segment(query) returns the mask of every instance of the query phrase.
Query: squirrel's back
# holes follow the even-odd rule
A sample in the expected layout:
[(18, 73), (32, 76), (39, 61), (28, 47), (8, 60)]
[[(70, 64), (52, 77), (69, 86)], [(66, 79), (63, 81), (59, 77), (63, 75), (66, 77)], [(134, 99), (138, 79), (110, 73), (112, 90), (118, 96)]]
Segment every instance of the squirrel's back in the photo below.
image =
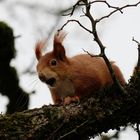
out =
[[(86, 94), (91, 93), (100, 89), (107, 86), (111, 85), (113, 82), (109, 71), (107, 66), (106, 65), (105, 61), (100, 57), (91, 57), (90, 55), (86, 54), (83, 54), (75, 56), (70, 59), (71, 64), (70, 73), (72, 73), (72, 77), (75, 87), (77, 94)], [(111, 62), (112, 66), (113, 69), (115, 74), (120, 82), (123, 87), (125, 83), (125, 80), (120, 70), (115, 64), (114, 62)]]

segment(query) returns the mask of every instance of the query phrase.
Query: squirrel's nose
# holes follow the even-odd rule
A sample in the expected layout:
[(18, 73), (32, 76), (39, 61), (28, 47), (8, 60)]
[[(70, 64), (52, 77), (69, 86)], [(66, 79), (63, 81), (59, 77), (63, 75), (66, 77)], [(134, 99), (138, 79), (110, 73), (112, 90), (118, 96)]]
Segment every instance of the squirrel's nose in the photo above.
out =
[(52, 87), (55, 85), (56, 81), (56, 79), (52, 77), (53, 78), (46, 78), (45, 75), (41, 74), (39, 74), (39, 79), (43, 82), (51, 86)]
[(46, 77), (42, 74), (40, 74), (38, 75), (40, 80), (43, 82), (47, 81), (46, 80)]

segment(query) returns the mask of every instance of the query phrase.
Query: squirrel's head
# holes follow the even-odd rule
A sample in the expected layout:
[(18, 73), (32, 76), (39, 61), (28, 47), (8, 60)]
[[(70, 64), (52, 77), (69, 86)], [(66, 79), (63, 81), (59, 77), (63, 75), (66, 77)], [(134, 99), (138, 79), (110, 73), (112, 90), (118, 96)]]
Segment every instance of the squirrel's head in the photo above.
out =
[(60, 82), (61, 81), (65, 78), (66, 73), (68, 64), (69, 63), (65, 53), (65, 50), (62, 44), (63, 41), (66, 35), (67, 34), (61, 31), (62, 32), (58, 32), (54, 37), (53, 51), (45, 54), (46, 55), (42, 55), (41, 49), (45, 46), (45, 41), (41, 41), (36, 44), (36, 48), (35, 51), (36, 57), (38, 61), (37, 68), (38, 75), (40, 80), (48, 85), (50, 86), (48, 87), (53, 87), (57, 86)]

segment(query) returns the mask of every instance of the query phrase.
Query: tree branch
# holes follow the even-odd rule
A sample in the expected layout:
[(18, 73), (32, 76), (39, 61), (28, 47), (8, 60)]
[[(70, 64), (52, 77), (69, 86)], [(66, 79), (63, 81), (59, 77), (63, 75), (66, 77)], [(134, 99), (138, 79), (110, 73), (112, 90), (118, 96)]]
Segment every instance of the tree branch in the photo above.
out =
[[(108, 18), (115, 13), (119, 11), (119, 12), (123, 13), (122, 10), (127, 8), (134, 7), (138, 6), (140, 3), (140, 1), (135, 4), (128, 4), (124, 6), (120, 7), (116, 7), (116, 9), (108, 14), (108, 15), (102, 17), (97, 20), (97, 22), (99, 22), (104, 19)], [(109, 3), (108, 6), (110, 6)], [(106, 3), (107, 5), (107, 2)]]
[[(117, 11), (121, 11), (119, 12), (123, 13), (122, 10), (126, 8), (131, 7), (138, 6), (140, 3), (140, 1), (135, 4), (133, 4), (129, 5), (129, 4), (122, 7), (119, 7), (111, 6), (108, 2), (99, 0), (90, 2), (87, 0), (79, 0), (73, 7), (72, 12), (68, 15), (71, 15), (72, 16), (74, 12), (75, 8), (75, 7), (80, 6), (85, 6), (86, 12), (83, 11), (84, 15), (89, 18), (91, 25), (91, 30), (88, 29), (77, 20), (69, 20), (62, 26), (60, 30), (62, 30), (69, 22), (73, 22), (73, 21), (78, 23), (83, 29), (87, 31), (93, 35), (95, 41), (96, 41), (100, 48), (100, 52), (101, 51), (99, 55), (97, 55), (103, 57), (103, 59), (104, 59), (109, 70), (113, 81), (114, 81), (114, 83), (122, 93), (125, 93), (125, 91), (121, 85), (120, 84), (117, 78), (116, 77), (111, 65), (105, 53), (105, 47), (99, 37), (97, 31), (97, 23), (98, 23), (102, 20), (109, 17), (113, 14), (117, 12)], [(97, 20), (95, 20), (90, 11), (92, 3), (93, 4), (98, 2), (103, 3), (104, 3), (110, 8), (116, 9), (107, 15), (102, 17)], [(81, 3), (82, 1), (82, 5)]]
[(44, 139), (48, 140), (61, 139), (61, 140), (77, 138), (78, 139), (87, 139), (90, 137), (94, 137), (100, 133), (106, 132), (110, 129), (120, 129), (121, 126), (127, 126), (127, 124), (131, 124), (140, 123), (140, 86), (139, 88), (140, 80), (139, 73), (136, 79), (132, 77), (129, 84), (125, 88), (128, 94), (118, 94), (119, 91), (114, 87), (107, 88), (84, 99), (78, 104), (71, 104), (67, 106), (55, 106), (51, 105), (47, 106), (43, 106), (42, 108), (38, 109), (29, 110), (11, 115), (0, 115), (0, 139), (16, 139), (18, 138), (24, 140), (31, 139)]
[(123, 88), (120, 84), (117, 78), (116, 77), (111, 65), (110, 62), (107, 57), (105, 53), (105, 47), (99, 37), (97, 31), (97, 22), (98, 24), (97, 20), (95, 20), (90, 11), (91, 7), (91, 3), (89, 2), (87, 1), (89, 0), (83, 0), (83, 1), (85, 4), (85, 10), (86, 8), (85, 16), (88, 17), (91, 23), (92, 32), (91, 33), (93, 36), (95, 41), (96, 41), (100, 48), (100, 55), (98, 55), (104, 58), (102, 59), (104, 59), (109, 70), (113, 81), (114, 83), (122, 93), (126, 93), (125, 92)]
[(71, 22), (75, 22), (79, 24), (80, 28), (81, 27), (90, 33), (92, 33), (92, 31), (91, 31), (79, 22), (78, 20), (73, 19), (71, 20), (67, 20), (67, 21), (58, 31), (59, 33), (60, 30), (64, 30), (63, 29), (67, 24)]
[[(103, 2), (109, 6), (107, 7), (115, 8), (115, 10), (108, 15), (100, 18), (101, 19), (95, 20), (90, 11), (91, 7), (91, 4), (98, 2), (101, 2), (100, 0), (98, 1), (89, 2), (88, 0), (79, 0), (73, 7), (73, 9), (70, 15), (72, 15), (74, 11), (76, 6), (80, 5), (85, 6), (86, 12), (83, 12), (88, 19), (90, 20), (91, 26), (91, 30), (88, 29), (77, 20), (69, 20), (62, 26), (60, 30), (57, 31), (59, 31), (63, 29), (69, 22), (73, 22), (73, 21), (78, 23), (83, 29), (87, 31), (93, 35), (95, 41), (96, 41), (100, 48), (100, 54), (98, 56), (104, 57), (102, 58), (104, 59), (109, 70), (113, 81), (116, 86), (117, 86), (121, 93), (125, 93), (125, 91), (121, 85), (116, 77), (111, 65), (105, 53), (105, 47), (99, 37), (97, 31), (97, 23), (101, 21), (103, 19), (110, 16), (111, 15), (118, 11), (123, 12), (121, 10), (128, 7), (137, 6), (140, 2), (139, 2), (135, 4), (130, 5), (126, 5), (122, 7), (121, 8), (112, 6), (108, 3), (106, 1), (101, 1)], [(83, 4), (80, 4), (80, 2), (83, 2)]]
[(98, 0), (90, 2), (90, 4), (97, 3), (104, 3), (109, 7), (107, 8), (111, 8), (119, 11), (122, 13), (123, 13), (119, 7), (112, 6), (106, 1), (101, 0)]

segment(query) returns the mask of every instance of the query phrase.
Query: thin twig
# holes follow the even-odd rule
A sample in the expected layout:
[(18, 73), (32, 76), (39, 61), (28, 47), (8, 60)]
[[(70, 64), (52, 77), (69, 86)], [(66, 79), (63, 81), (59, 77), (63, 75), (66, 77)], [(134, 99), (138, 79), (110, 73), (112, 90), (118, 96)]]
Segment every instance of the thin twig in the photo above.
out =
[(90, 53), (84, 49), (82, 50), (87, 53), (89, 56), (94, 57), (102, 57), (101, 54), (97, 55), (94, 55)]
[(58, 31), (64, 30), (63, 29), (67, 24), (71, 22), (75, 22), (79, 24), (79, 26), (80, 26), (84, 29), (90, 33), (92, 33), (92, 31), (91, 31), (79, 22), (78, 20), (72, 19), (73, 20), (68, 20)]
[(140, 42), (139, 42), (136, 40), (135, 39), (133, 36), (132, 41), (133, 41), (137, 43), (138, 44), (138, 48), (140, 48)]
[(137, 50), (138, 48), (138, 59), (137, 64), (133, 73), (134, 76), (139, 70), (140, 72), (140, 42), (134, 39), (134, 38), (133, 36), (132, 41), (133, 41), (137, 43), (138, 47)]
[(90, 4), (99, 3), (105, 3), (108, 7), (109, 8), (115, 9), (121, 11), (119, 12), (123, 13), (119, 7), (112, 6), (106, 1), (101, 0), (98, 0), (90, 2)]
[(109, 14), (98, 19), (97, 22), (99, 22), (104, 19), (107, 18), (108, 18), (115, 13), (119, 11), (121, 11), (121, 13), (123, 13), (122, 10), (126, 8), (133, 7), (135, 7), (139, 5), (140, 3), (140, 1), (135, 4), (128, 4), (119, 8), (120, 7), (117, 8), (113, 11), (109, 13)]
[(21, 37), (21, 35), (18, 35), (14, 36), (15, 39), (17, 39)]
[(81, 0), (78, 0), (75, 5), (72, 5), (74, 6), (70, 9), (71, 11), (71, 12), (67, 14), (63, 14), (63, 16), (70, 16), (68, 15), (72, 16), (74, 13), (77, 7), (78, 7), (82, 4), (80, 4)]

